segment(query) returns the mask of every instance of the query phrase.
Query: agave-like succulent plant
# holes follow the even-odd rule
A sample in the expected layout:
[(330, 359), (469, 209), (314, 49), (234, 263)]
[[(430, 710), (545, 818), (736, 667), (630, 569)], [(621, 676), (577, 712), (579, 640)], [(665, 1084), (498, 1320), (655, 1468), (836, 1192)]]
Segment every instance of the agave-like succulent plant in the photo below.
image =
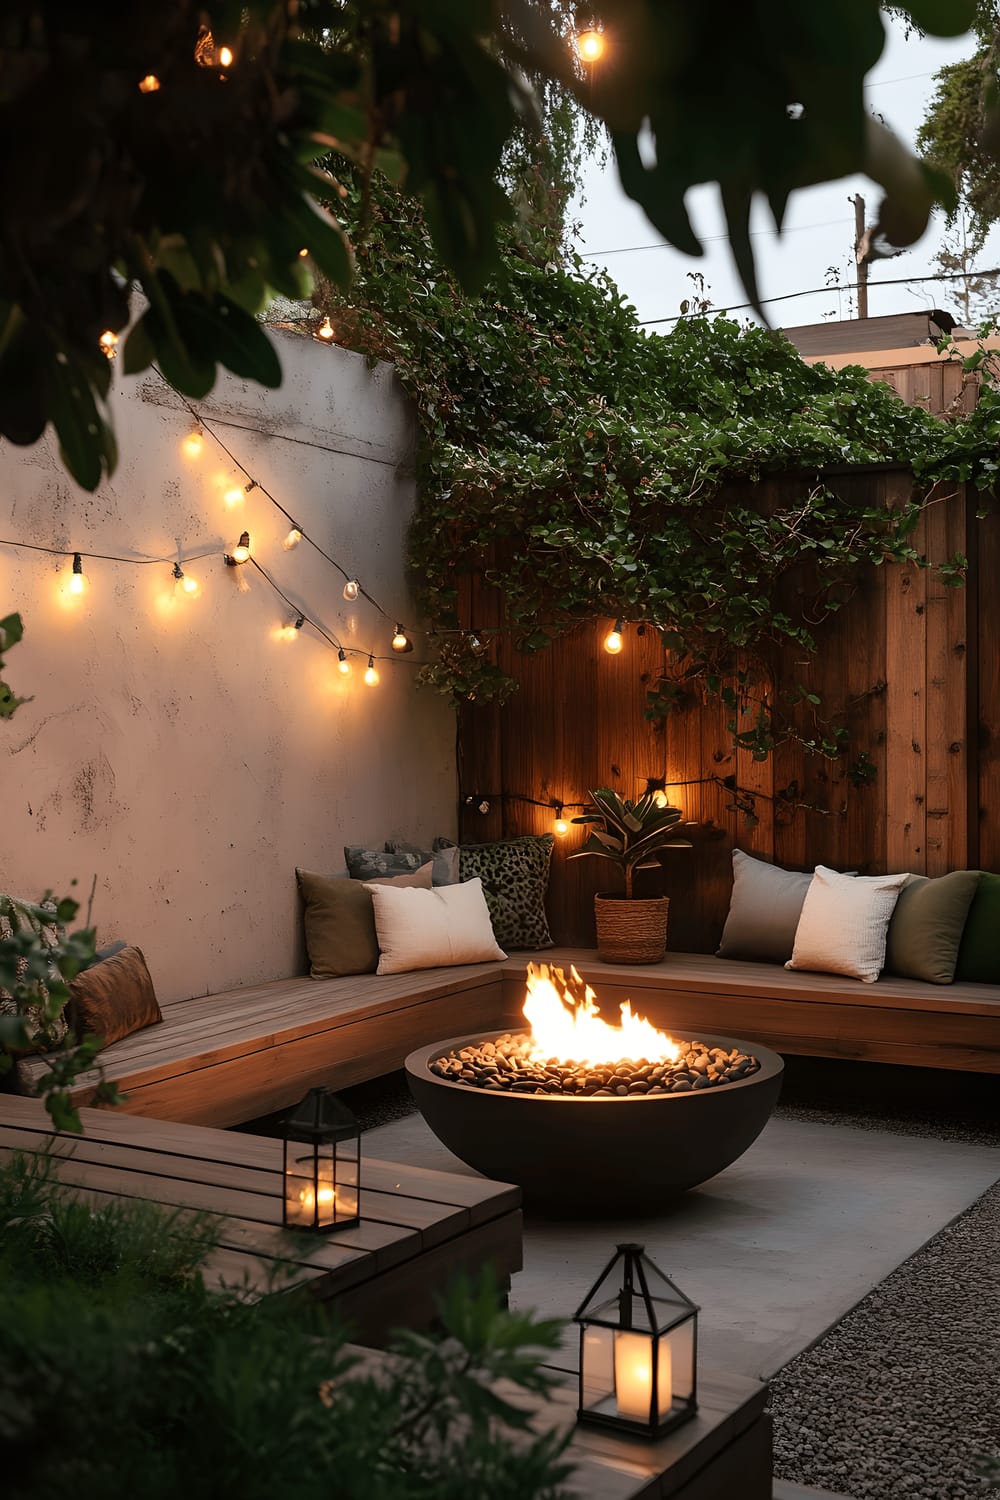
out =
[(592, 829), (584, 847), (568, 857), (576, 858), (594, 855), (608, 859), (623, 871), (626, 899), (633, 899), (633, 875), (637, 869), (657, 867), (656, 852), (667, 846), (691, 848), (690, 841), (677, 837), (677, 826), (683, 819), (681, 809), (668, 805), (660, 805), (653, 793), (647, 793), (636, 802), (622, 798), (614, 789), (602, 788), (588, 793), (595, 806), (573, 820), (576, 824), (601, 825)]

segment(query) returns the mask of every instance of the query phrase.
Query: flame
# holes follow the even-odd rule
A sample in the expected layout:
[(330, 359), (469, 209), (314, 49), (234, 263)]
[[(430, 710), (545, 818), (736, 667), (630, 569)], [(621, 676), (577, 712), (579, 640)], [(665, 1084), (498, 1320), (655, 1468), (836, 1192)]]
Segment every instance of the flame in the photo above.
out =
[(532, 1057), (541, 1060), (554, 1057), (564, 1061), (603, 1063), (623, 1061), (674, 1061), (681, 1053), (680, 1045), (641, 1016), (634, 1014), (628, 999), (620, 1005), (621, 1025), (615, 1027), (600, 1018), (594, 990), (582, 980), (575, 967), (571, 967), (568, 982), (563, 970), (554, 966), (529, 964), (527, 971), (527, 996), (522, 1010), (531, 1027)]

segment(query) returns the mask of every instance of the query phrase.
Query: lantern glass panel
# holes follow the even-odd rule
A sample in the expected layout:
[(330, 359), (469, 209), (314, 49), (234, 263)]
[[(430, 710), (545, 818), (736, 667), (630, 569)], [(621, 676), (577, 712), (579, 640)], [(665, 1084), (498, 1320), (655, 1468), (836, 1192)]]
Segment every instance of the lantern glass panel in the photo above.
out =
[(285, 1122), (283, 1219), (286, 1225), (313, 1230), (326, 1231), (357, 1223), (360, 1213), (360, 1133), (353, 1117), (343, 1104), (326, 1090), (313, 1089)]

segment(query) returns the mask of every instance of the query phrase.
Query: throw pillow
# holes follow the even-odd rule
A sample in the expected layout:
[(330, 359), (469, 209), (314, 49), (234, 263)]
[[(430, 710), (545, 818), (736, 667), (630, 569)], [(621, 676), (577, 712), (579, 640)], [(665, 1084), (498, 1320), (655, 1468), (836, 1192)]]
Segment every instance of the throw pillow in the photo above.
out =
[(506, 955), (496, 942), (481, 882), (476, 878), (460, 884), (428, 890), (403, 890), (368, 882), (363, 889), (370, 892), (381, 955), (377, 970), (379, 974), (399, 973), (428, 968), (503, 959)]
[(1000, 943), (997, 938), (1000, 931), (1000, 875), (987, 872), (975, 872), (979, 877), (959, 949), (955, 976), (956, 980), (979, 983), (1000, 983)]
[(812, 872), (787, 871), (735, 848), (732, 856), (734, 881), (729, 910), (717, 954), (723, 958), (785, 963), (792, 955), (796, 930), (806, 895), (813, 877)]
[(458, 879), (458, 857), (456, 852), (423, 851), (411, 845), (398, 844), (390, 848), (388, 843), (384, 849), (374, 849), (361, 846), (344, 846), (345, 862), (352, 879), (368, 881), (411, 874), (428, 862), (432, 863), (432, 885), (455, 884)]
[(979, 881), (977, 871), (956, 871), (936, 878), (912, 874), (901, 891), (888, 928), (885, 967), (887, 973), (939, 984), (950, 984), (954, 980), (959, 950), (966, 921)]
[(70, 984), (69, 1008), (72, 1028), (78, 1036), (92, 1034), (103, 1038), (106, 1046), (163, 1019), (143, 953), (138, 947), (127, 947), (81, 973)]
[[(493, 843), (459, 845), (459, 877), (462, 882), (480, 879), (497, 941), (505, 949), (550, 947), (552, 942), (544, 907), (554, 834), (536, 836), (527, 835)], [(446, 846), (447, 840), (435, 839), (434, 847)]]
[[(297, 868), (296, 875), (304, 903), (304, 930), (311, 977), (319, 979), (374, 972), (380, 959), (371, 896), (362, 883), (338, 877), (325, 876)], [(431, 863), (407, 874), (386, 879), (386, 884), (404, 887), (431, 888)]]
[(404, 841), (398, 840), (387, 840), (385, 847), (387, 853), (417, 855), (422, 863), (430, 859), (433, 863), (432, 885), (436, 886), (457, 884), (459, 880), (459, 851), (457, 846), (439, 848), (435, 846), (432, 851), (425, 851)]
[(841, 974), (870, 983), (876, 982), (884, 963), (887, 929), (901, 888), (909, 878), (907, 874), (862, 877), (840, 874), (819, 864), (807, 891), (796, 931), (792, 956), (785, 964), (786, 969), (800, 969)]

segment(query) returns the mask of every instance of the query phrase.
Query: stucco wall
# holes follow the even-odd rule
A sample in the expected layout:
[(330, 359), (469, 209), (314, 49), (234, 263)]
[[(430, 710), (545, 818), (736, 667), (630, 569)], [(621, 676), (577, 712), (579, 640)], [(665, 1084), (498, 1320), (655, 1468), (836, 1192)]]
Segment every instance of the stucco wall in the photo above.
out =
[[(342, 870), (342, 845), (400, 835), (423, 841), (455, 827), (454, 718), (446, 703), (414, 683), (424, 637), (409, 658), (381, 661), (378, 686), (363, 685), (364, 657), (347, 679), (338, 674), (336, 653), (306, 627), (290, 644), (275, 637), (291, 614), (252, 567), (226, 568), (222, 556), (248, 528), (254, 554), (291, 600), (347, 645), (388, 655), (392, 626), (365, 601), (344, 602), (341, 576), (306, 543), (284, 552), (288, 521), (257, 491), (231, 511), (222, 494), (243, 478), (209, 437), (194, 461), (180, 451), (191, 418), (154, 375), (119, 381), (115, 404), (121, 457), (114, 479), (89, 496), (65, 476), (51, 438), (29, 450), (0, 442), (0, 537), (62, 548), (166, 559), (212, 553), (186, 569), (204, 585), (199, 599), (180, 597), (165, 561), (142, 567), (84, 559), (91, 588), (82, 600), (69, 598), (70, 559), (0, 545), (0, 616), (14, 609), (24, 616), (25, 638), (9, 655), (6, 676), (14, 690), (34, 698), (0, 726), (0, 889), (35, 898), (48, 887), (86, 899), (96, 876), (93, 915), (101, 944), (120, 937), (144, 949), (161, 998), (174, 998), (290, 974), (304, 967), (294, 869)], [(390, 613), (412, 624), (416, 615), (403, 566), (405, 533), (414, 502), (411, 416), (387, 366), (369, 372), (362, 358), (287, 334), (277, 334), (286, 379), (276, 393), (227, 377), (201, 407), (229, 448), (332, 556), (345, 564)]]

